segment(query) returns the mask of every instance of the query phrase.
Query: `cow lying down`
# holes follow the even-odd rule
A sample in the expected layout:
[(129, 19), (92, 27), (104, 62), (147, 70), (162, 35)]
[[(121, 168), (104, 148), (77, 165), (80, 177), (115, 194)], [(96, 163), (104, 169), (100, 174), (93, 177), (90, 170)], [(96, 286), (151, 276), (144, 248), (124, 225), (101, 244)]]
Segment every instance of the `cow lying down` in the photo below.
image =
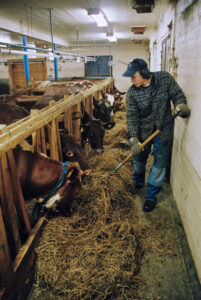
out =
[[(42, 207), (48, 209), (55, 211), (56, 210), (65, 215), (69, 215), (70, 211), (71, 205), (75, 197), (80, 190), (81, 186), (81, 170), (79, 164), (76, 162), (69, 162), (63, 165), (58, 161), (48, 157), (43, 154), (35, 153), (30, 152), (32, 151), (24, 151), (20, 149), (14, 149), (14, 155), (16, 164), (17, 172), (21, 185), (23, 194), (25, 198), (30, 198), (49, 195), (46, 202)], [(37, 208), (41, 208), (41, 203)]]

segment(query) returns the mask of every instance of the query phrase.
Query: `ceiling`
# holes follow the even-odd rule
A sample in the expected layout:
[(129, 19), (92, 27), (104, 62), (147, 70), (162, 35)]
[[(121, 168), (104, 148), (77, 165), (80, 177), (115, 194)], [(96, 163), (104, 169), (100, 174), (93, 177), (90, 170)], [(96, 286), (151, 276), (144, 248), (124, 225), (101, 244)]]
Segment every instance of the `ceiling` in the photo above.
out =
[[(153, 31), (157, 28), (158, 23), (167, 5), (170, 5), (175, 1), (171, 0), (156, 0), (153, 9), (151, 13), (139, 13), (132, 8), (133, 0), (44, 0), (0, 0), (0, 41), (13, 42), (21, 42), (20, 35), (24, 34), (29, 36), (29, 42), (36, 42), (37, 47), (46, 45), (48, 47), (51, 43), (50, 8), (51, 12), (53, 33), (53, 39), (55, 44), (71, 47), (84, 44), (97, 43), (95, 44), (109, 43), (106, 38), (107, 27), (97, 27), (95, 22), (87, 13), (87, 9), (92, 8), (97, 8), (101, 9), (112, 27), (118, 43), (128, 42), (132, 39), (144, 40), (148, 40)], [(145, 26), (144, 34), (134, 34), (131, 29), (131, 26)], [(146, 2), (146, 0), (141, 0), (141, 2)]]

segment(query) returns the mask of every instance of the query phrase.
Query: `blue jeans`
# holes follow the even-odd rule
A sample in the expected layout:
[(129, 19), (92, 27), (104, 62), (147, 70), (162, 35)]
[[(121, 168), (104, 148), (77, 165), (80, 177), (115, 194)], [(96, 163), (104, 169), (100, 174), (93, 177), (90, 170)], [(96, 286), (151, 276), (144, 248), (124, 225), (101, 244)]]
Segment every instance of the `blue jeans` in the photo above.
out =
[(160, 139), (159, 134), (145, 146), (143, 151), (133, 157), (133, 165), (134, 173), (133, 178), (136, 186), (143, 187), (145, 183), (145, 172), (147, 160), (150, 153), (152, 144), (153, 146), (154, 162), (149, 174), (147, 188), (147, 192), (145, 198), (150, 201), (156, 202), (156, 195), (159, 191), (162, 185), (165, 175), (168, 156), (170, 149), (170, 143), (163, 145)]

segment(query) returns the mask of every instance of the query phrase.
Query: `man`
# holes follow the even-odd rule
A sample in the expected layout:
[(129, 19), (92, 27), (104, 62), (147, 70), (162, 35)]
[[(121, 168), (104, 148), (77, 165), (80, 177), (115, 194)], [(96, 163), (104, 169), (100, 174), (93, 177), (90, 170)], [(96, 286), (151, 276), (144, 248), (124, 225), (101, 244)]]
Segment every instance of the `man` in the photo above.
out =
[(146, 212), (150, 212), (154, 209), (157, 200), (156, 196), (160, 189), (164, 180), (167, 161), (170, 149), (171, 140), (173, 135), (173, 122), (170, 122), (168, 126), (161, 130), (159, 134), (150, 142), (144, 147), (142, 152), (139, 146), (141, 142), (145, 141), (155, 130), (160, 129), (163, 124), (172, 118), (171, 107), (171, 101), (173, 102), (174, 106), (179, 113), (179, 116), (185, 118), (189, 116), (190, 111), (187, 105), (186, 98), (183, 92), (174, 79), (169, 73), (164, 71), (154, 72), (150, 72), (147, 67), (147, 63), (142, 59), (138, 59), (138, 58), (129, 63), (126, 72), (122, 75), (126, 77), (131, 77), (132, 86), (127, 90), (126, 100), (127, 114), (126, 112), (129, 140), (133, 155), (134, 181), (136, 189), (144, 186), (145, 182), (145, 173), (146, 163), (151, 150), (152, 143), (153, 145), (154, 162), (149, 174), (147, 188), (143, 210)]

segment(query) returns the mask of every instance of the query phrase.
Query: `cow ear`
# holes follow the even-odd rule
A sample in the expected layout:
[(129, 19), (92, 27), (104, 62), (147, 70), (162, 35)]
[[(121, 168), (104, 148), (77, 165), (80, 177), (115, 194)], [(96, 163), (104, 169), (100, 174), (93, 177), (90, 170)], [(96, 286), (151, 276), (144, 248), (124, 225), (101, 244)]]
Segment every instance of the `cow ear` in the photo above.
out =
[(104, 128), (108, 130), (112, 129), (115, 125), (115, 122), (111, 121), (112, 122), (104, 123), (103, 124)]
[(68, 135), (69, 133), (68, 129), (59, 129), (60, 136), (61, 135)]

